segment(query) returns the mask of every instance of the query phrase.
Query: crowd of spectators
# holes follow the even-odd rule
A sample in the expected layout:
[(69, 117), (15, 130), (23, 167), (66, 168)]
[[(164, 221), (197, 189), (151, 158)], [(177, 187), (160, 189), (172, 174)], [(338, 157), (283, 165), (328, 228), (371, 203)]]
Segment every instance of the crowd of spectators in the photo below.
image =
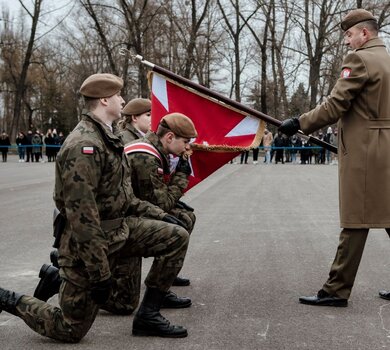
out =
[(19, 131), (15, 140), (15, 146), (13, 146), (8, 135), (3, 131), (0, 137), (0, 148), (2, 155), (2, 161), (7, 163), (7, 156), (10, 149), (16, 148), (19, 159), (19, 162), (54, 162), (58, 152), (65, 138), (62, 132), (57, 133), (57, 129), (48, 129), (45, 134), (38, 129), (34, 131), (28, 130), (26, 134), (24, 131)]
[[(269, 164), (273, 162), (276, 164), (280, 163), (282, 164), (286, 163), (301, 164), (303, 165), (308, 164), (337, 164), (337, 156), (330, 151), (316, 145), (312, 144), (305, 139), (295, 135), (289, 137), (279, 132), (273, 137), (272, 133), (268, 130), (266, 130), (259, 148), (253, 150), (253, 164), (257, 164), (259, 150), (264, 150), (264, 163)], [(328, 127), (325, 134), (320, 130), (316, 136), (317, 138), (337, 147), (337, 128)], [(248, 164), (249, 155), (249, 151), (246, 151), (241, 154), (240, 164)]]

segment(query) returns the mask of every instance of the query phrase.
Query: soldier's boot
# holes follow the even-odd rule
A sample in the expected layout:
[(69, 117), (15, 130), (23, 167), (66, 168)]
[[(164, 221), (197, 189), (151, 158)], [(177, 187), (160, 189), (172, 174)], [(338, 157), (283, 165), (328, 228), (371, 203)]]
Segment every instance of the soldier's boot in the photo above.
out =
[(189, 286), (190, 284), (190, 279), (177, 276), (174, 280), (172, 284), (172, 286)]
[(54, 250), (50, 252), (50, 260), (53, 266), (59, 269), (58, 258), (58, 250)]
[(46, 302), (50, 298), (59, 292), (60, 287), (62, 280), (59, 274), (59, 269), (51, 265), (44, 264), (41, 268), (39, 274), (40, 280), (36, 288), (33, 296), (36, 298)]
[(186, 308), (191, 306), (192, 304), (191, 299), (187, 297), (179, 297), (174, 293), (172, 291), (168, 291), (165, 296), (162, 303), (161, 308)]
[(145, 295), (138, 311), (134, 318), (132, 333), (136, 336), (155, 336), (173, 338), (180, 338), (188, 336), (187, 329), (181, 326), (171, 325), (169, 321), (159, 313), (163, 301), (166, 295), (166, 292), (162, 292), (155, 288), (146, 288)]
[(23, 296), (23, 295), (12, 291), (1, 288), (0, 289), (0, 314), (3, 310), (15, 315), (16, 315), (16, 307), (19, 301)]

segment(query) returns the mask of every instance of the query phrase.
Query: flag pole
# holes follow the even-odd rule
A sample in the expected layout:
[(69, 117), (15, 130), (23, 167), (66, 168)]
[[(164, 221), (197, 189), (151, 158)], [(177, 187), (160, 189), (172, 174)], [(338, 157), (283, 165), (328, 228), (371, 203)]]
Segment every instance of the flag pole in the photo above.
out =
[[(283, 122), (252, 108), (244, 105), (221, 94), (210, 89), (178, 75), (168, 70), (143, 59), (142, 55), (133, 55), (126, 49), (123, 48), (119, 50), (121, 55), (129, 55), (134, 59), (138, 61), (142, 64), (148, 67), (153, 71), (191, 88), (206, 95), (248, 114), (256, 117), (274, 126), (279, 127)], [(307, 140), (312, 143), (322, 147), (336, 154), (337, 154), (337, 147), (315, 137), (305, 135), (302, 131), (298, 131), (299, 136)]]

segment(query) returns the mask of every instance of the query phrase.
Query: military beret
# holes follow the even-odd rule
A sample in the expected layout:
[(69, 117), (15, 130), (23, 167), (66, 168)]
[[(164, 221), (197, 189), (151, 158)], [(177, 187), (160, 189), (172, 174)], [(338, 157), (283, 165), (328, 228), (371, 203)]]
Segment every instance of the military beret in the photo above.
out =
[(119, 77), (112, 74), (106, 73), (100, 73), (98, 74), (94, 74), (88, 77), (82, 84), (80, 88), (80, 93), (84, 96), (92, 98), (98, 98), (109, 97), (114, 95), (120, 91), (123, 87), (123, 80)]
[(179, 113), (172, 113), (163, 117), (160, 122), (160, 125), (169, 129), (176, 135), (180, 137), (189, 138), (193, 138), (197, 137), (197, 132), (193, 123), (192, 120), (183, 114)]
[(139, 115), (150, 111), (151, 109), (151, 102), (149, 99), (141, 98), (135, 98), (128, 102), (124, 108), (123, 107), (122, 114), (125, 115)]
[(351, 10), (343, 19), (341, 23), (341, 27), (343, 31), (346, 31), (353, 26), (361, 22), (365, 21), (372, 20), (376, 21), (376, 19), (371, 12), (368, 11), (364, 9), (358, 8), (360, 9)]

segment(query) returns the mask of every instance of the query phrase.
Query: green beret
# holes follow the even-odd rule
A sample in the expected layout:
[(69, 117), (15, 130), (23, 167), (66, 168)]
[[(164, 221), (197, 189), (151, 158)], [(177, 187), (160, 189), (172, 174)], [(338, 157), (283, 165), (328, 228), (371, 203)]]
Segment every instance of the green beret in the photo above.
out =
[(94, 74), (88, 77), (82, 84), (80, 88), (80, 93), (84, 96), (92, 98), (98, 98), (109, 97), (114, 95), (118, 93), (123, 87), (123, 80), (119, 77), (115, 75), (107, 73), (101, 73), (99, 74)]
[(372, 20), (376, 22), (376, 18), (372, 15), (372, 13), (364, 9), (358, 8), (360, 9), (351, 10), (343, 19), (341, 23), (341, 27), (343, 31), (347, 31), (348, 29), (361, 22)]
[(192, 120), (183, 114), (179, 113), (172, 113), (163, 117), (160, 122), (161, 125), (169, 129), (177, 136), (187, 138), (193, 138), (197, 137), (197, 132), (193, 123)]
[(139, 98), (135, 98), (128, 102), (124, 108), (123, 107), (122, 114), (125, 115), (130, 115), (128, 116), (135, 115), (140, 115), (148, 112), (151, 111), (151, 102), (149, 99)]

